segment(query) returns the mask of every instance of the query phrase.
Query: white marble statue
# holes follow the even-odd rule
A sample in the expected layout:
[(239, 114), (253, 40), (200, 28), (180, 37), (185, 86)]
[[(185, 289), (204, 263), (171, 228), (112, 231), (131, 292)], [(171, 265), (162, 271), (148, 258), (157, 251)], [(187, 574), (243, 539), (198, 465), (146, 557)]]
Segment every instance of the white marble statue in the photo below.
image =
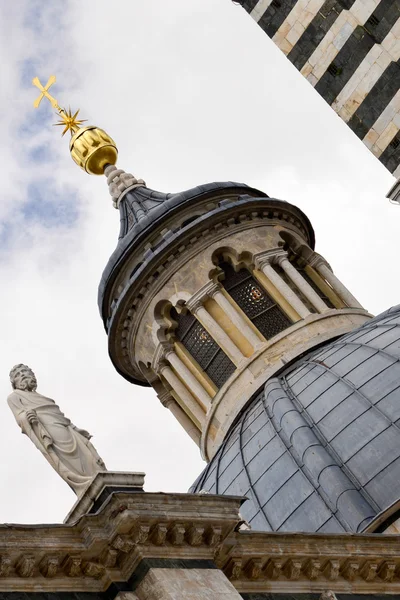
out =
[(8, 396), (8, 403), (23, 433), (29, 437), (51, 465), (79, 496), (98, 471), (107, 471), (104, 463), (89, 440), (91, 436), (88, 432), (75, 426), (61, 411), (58, 405), (51, 399), (36, 392), (37, 382), (35, 375), (31, 369), (25, 365), (19, 364), (10, 371), (10, 379), (14, 391)]

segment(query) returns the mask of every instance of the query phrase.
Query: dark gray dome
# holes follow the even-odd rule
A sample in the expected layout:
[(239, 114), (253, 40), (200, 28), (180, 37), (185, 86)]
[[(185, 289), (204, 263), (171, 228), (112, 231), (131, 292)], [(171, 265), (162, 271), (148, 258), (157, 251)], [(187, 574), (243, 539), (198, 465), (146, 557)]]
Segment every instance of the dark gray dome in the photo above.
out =
[(204, 490), (217, 494), (242, 495), (248, 498), (242, 507), (242, 515), (256, 530), (342, 532), (364, 530), (370, 521), (400, 498), (400, 305), (378, 316), (356, 330), (303, 357), (279, 376), (269, 380), (234, 424), (217, 453), (192, 488), (193, 492)]

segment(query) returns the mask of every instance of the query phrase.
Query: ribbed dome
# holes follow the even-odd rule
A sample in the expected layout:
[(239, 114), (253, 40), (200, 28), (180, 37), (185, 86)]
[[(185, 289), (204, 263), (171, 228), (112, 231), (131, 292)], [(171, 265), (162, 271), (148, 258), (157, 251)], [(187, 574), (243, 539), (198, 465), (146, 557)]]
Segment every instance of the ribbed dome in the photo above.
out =
[(212, 493), (248, 496), (242, 507), (242, 516), (257, 530), (327, 532), (362, 531), (374, 517), (400, 498), (400, 305), (385, 312), (354, 331), (303, 357), (279, 376), (268, 381), (231, 429), (218, 452), (190, 491), (206, 490)]

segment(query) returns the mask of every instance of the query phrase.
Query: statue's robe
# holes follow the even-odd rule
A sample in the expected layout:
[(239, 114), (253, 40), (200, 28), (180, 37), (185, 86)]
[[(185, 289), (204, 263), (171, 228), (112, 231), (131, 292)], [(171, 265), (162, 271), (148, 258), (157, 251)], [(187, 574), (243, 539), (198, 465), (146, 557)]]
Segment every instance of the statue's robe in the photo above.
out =
[[(79, 496), (97, 472), (106, 470), (104, 463), (87, 437), (77, 428), (71, 422), (61, 411), (58, 405), (51, 399), (31, 391), (23, 391), (16, 389), (8, 398), (8, 403), (23, 433), (27, 435), (59, 474), (70, 486), (75, 492)], [(27, 417), (27, 411), (34, 411), (37, 417), (37, 422), (30, 424)]]

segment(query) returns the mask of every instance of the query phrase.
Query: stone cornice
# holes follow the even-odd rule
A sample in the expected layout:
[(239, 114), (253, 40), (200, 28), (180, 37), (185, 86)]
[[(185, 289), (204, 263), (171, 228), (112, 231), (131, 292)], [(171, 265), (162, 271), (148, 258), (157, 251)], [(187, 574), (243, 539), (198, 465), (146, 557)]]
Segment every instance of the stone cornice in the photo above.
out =
[(71, 591), (103, 592), (114, 582), (128, 582), (143, 559), (154, 559), (191, 561), (195, 560), (212, 561), (227, 575), (240, 593), (284, 593), (321, 592), (329, 588), (337, 593), (400, 593), (400, 536), (379, 534), (330, 534), (270, 533), (238, 530), (241, 498), (203, 494), (167, 494), (120, 492), (113, 494), (100, 513), (84, 516), (72, 525), (0, 525), (0, 591), (51, 592)]
[(400, 593), (400, 561), (399, 536), (379, 534), (314, 534), (292, 533), (269, 533), (245, 531), (234, 533), (226, 540), (218, 558), (217, 563), (231, 580), (239, 592), (271, 592), (282, 593), (321, 592), (329, 588), (337, 593)]
[(0, 525), (0, 591), (78, 591), (97, 592), (106, 590), (111, 583), (128, 581), (136, 567), (143, 558), (169, 558), (213, 560), (218, 547), (240, 522), (238, 515), (241, 499), (203, 495), (173, 494), (161, 494), (138, 492), (118, 492), (113, 494), (103, 510), (98, 514), (86, 515), (71, 525)]

